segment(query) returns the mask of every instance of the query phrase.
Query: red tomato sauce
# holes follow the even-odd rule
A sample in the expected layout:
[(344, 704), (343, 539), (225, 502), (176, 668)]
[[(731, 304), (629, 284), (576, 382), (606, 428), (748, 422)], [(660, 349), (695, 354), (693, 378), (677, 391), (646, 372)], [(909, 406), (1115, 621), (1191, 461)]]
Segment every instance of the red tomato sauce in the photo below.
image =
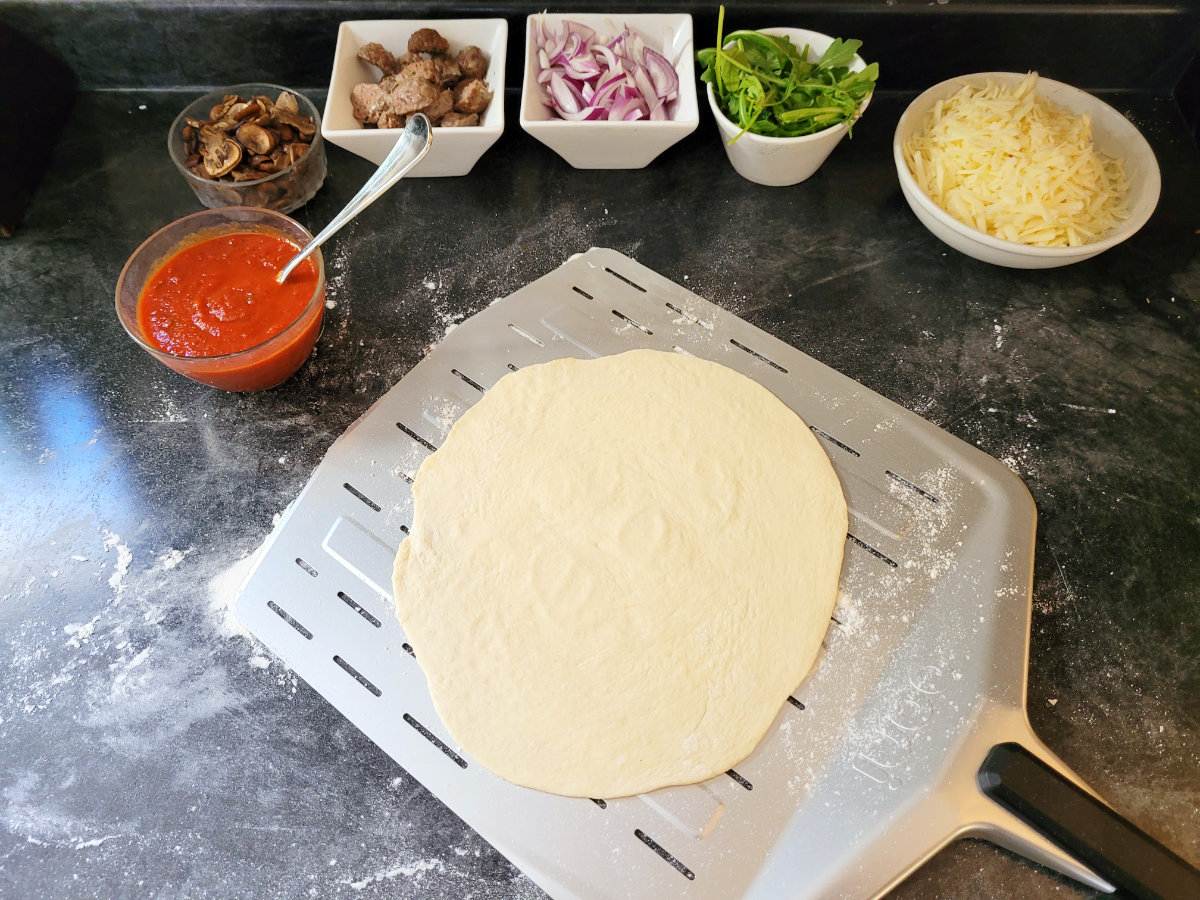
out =
[(319, 277), (312, 259), (304, 260), (281, 286), (275, 280), (276, 274), (300, 248), (280, 235), (262, 232), (236, 232), (200, 240), (174, 253), (149, 279), (138, 301), (138, 324), (149, 344), (179, 357), (219, 357), (260, 345), (295, 322), (313, 299)]

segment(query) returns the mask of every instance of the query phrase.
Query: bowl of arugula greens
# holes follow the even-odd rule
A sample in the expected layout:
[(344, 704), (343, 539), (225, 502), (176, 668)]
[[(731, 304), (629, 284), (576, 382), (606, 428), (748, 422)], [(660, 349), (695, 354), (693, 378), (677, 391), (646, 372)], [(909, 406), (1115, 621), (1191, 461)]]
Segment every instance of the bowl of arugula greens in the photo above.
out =
[(697, 60), (704, 68), (700, 79), (707, 83), (708, 100), (733, 169), (752, 182), (772, 186), (794, 185), (815, 173), (869, 105), (878, 74), (878, 63), (868, 64), (857, 54), (861, 41), (836, 38), (797, 28), (771, 28), (733, 31), (722, 40), (723, 6), (718, 21), (717, 46), (698, 51)]

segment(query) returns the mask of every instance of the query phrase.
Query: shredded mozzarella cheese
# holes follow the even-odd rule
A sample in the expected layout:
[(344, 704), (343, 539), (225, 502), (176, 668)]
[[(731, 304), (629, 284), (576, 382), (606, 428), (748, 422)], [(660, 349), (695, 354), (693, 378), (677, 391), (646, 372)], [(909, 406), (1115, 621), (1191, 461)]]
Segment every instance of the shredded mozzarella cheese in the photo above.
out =
[(963, 223), (998, 238), (1035, 246), (1075, 246), (1096, 241), (1127, 216), (1128, 183), (1122, 160), (1104, 156), (1093, 146), (1090, 116), (1077, 116), (1036, 95), (1037, 72), (1030, 73), (1016, 88), (1007, 89), (989, 81), (984, 88), (965, 86), (951, 97), (937, 102), (925, 117), (923, 130), (912, 135), (904, 144), (904, 157), (917, 183), (938, 206)]

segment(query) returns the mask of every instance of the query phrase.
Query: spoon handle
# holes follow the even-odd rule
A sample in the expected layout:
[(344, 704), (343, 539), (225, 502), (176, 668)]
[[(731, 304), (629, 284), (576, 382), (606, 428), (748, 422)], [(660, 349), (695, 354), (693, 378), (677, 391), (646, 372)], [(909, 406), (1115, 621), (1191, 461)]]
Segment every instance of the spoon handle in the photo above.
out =
[(359, 213), (381, 196), (406, 174), (426, 155), (432, 143), (431, 123), (423, 113), (415, 113), (409, 120), (396, 144), (375, 172), (355, 196), (320, 233), (283, 267), (276, 277), (277, 283), (283, 283), (297, 265), (305, 259)]

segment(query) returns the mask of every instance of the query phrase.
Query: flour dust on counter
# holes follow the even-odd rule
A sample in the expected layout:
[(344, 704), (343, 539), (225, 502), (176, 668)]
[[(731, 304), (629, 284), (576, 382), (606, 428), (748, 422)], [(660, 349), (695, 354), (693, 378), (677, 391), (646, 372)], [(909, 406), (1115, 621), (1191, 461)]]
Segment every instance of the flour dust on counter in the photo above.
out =
[[(209, 655), (195, 653), (196, 640), (178, 628), (182, 616), (168, 597), (174, 569), (184, 566), (195, 548), (144, 548), (103, 525), (92, 536), (90, 545), (64, 559), (63, 567), (78, 567), (92, 583), (105, 586), (100, 607), (65, 612), (66, 622), (55, 617), (65, 608), (56, 601), (54, 579), (70, 572), (52, 572), (45, 583), (27, 582), (26, 591), (40, 612), (9, 632), (4, 643), (10, 666), (0, 698), (0, 740), (7, 748), (0, 774), (0, 792), (4, 799), (0, 820), (9, 835), (32, 846), (89, 849), (128, 834), (129, 827), (96, 786), (116, 774), (94, 764), (94, 759), (114, 760), (113, 769), (141, 765), (170, 750), (193, 726), (242, 707), (245, 699)], [(40, 746), (36, 735), (65, 725), (64, 737), (51, 748)], [(14, 853), (6, 850), (2, 857), (11, 869)]]
[[(146, 722), (149, 727), (127, 743), (140, 754), (154, 750), (153, 734), (162, 738), (185, 730), (198, 719), (224, 709), (236, 708), (241, 701), (237, 693), (227, 689), (220, 672), (197, 664), (180, 648), (187, 639), (174, 627), (187, 615), (170, 602), (169, 589), (176, 570), (194, 556), (195, 547), (144, 551), (150, 560), (141, 564), (129, 542), (105, 526), (95, 537), (95, 554), (72, 554), (70, 564), (92, 569), (92, 578), (108, 586), (106, 603), (85, 620), (27, 622), (28, 642), (12, 641), (13, 650), (44, 657), (67, 651), (56, 676), (27, 683), (22, 712), (33, 714), (63, 706), (80, 726), (103, 729), (103, 740), (125, 744), (120, 731)], [(7, 702), (21, 701), (12, 692), (15, 683), (9, 680)], [(39, 586), (53, 591), (52, 584)]]
[[(345, 295), (348, 270), (351, 260), (351, 247), (354, 237), (356, 222), (352, 220), (343, 227), (339, 240), (325, 245), (323, 251), (326, 281), (326, 310), (331, 311), (340, 308), (340, 315), (335, 322), (340, 335), (344, 337), (347, 330), (347, 316), (350, 298)], [(328, 317), (325, 328), (329, 325)]]
[(598, 185), (581, 191), (560, 189), (539, 193), (538, 208), (515, 224), (509, 221), (507, 199), (479, 206), (472, 228), (472, 250), (466, 255), (448, 250), (444, 232), (433, 229), (404, 229), (402, 240), (404, 257), (390, 277), (399, 305), (396, 327), (410, 332), (424, 326), (426, 349), (443, 340), (450, 327), (527, 284), (531, 274), (549, 272), (574, 255), (596, 246), (612, 246), (635, 257), (642, 244), (641, 239), (613, 241), (610, 233), (616, 226)]
[[(542, 894), (377, 750), (239, 627), (230, 606), (256, 550), (235, 534), (182, 544), (148, 541), (139, 528), (115, 522), (95, 524), (43, 575), (28, 578), (5, 598), (30, 612), (0, 637), (6, 672), (0, 695), (0, 870), (29, 896), (347, 897), (374, 898), (538, 897)], [(55, 593), (80, 582), (94, 585), (92, 605), (60, 604)], [(296, 857), (295, 869), (281, 879), (260, 857)], [(43, 740), (46, 732), (60, 736), (50, 745)], [(194, 890), (199, 869), (209, 873)]]

